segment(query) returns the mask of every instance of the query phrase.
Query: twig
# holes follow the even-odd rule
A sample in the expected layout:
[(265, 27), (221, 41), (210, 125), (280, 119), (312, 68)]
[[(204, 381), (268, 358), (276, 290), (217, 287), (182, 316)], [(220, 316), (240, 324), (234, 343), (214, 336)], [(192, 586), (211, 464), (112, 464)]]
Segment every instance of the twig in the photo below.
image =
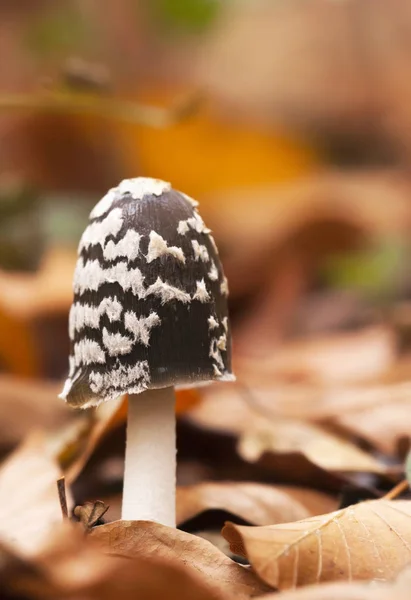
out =
[(68, 510), (66, 493), (65, 482), (65, 477), (63, 476), (57, 480), (57, 485), (58, 493), (63, 519), (64, 520), (68, 519)]
[(199, 93), (192, 93), (170, 107), (165, 108), (112, 98), (103, 98), (87, 94), (74, 93), (66, 94), (51, 92), (38, 94), (0, 94), (0, 111), (44, 112), (78, 114), (87, 114), (149, 126), (156, 128), (165, 128), (180, 121), (194, 112), (198, 107), (202, 99)]
[(403, 492), (407, 491), (409, 488), (409, 483), (407, 479), (405, 479), (397, 484), (396, 486), (385, 495), (381, 498), (384, 500), (389, 500), (393, 499), (397, 497)]

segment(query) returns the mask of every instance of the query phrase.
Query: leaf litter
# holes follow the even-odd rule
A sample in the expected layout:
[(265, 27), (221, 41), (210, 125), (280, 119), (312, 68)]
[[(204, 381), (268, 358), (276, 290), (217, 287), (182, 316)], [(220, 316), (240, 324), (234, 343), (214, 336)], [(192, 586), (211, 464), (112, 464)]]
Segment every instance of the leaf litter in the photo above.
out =
[(348, 440), (323, 429), (318, 425), (300, 419), (285, 417), (275, 411), (275, 402), (266, 410), (268, 402), (262, 405), (257, 402), (251, 404), (243, 399), (241, 387), (236, 386), (231, 393), (221, 393), (215, 401), (212, 392), (204, 403), (190, 411), (189, 418), (196, 424), (222, 433), (236, 436), (238, 440), (238, 453), (245, 461), (256, 462), (265, 454), (301, 454), (306, 461), (331, 472), (370, 472), (380, 474), (388, 474), (390, 468)]
[[(327, 406), (303, 406), (302, 418), (296, 418), (291, 402), (288, 413), (282, 409), (286, 404), (269, 403), (262, 394), (245, 399), (234, 386), (227, 386), (224, 393), (217, 387), (203, 393), (203, 402), (190, 407), (184, 418), (210, 433), (210, 441), (227, 434), (237, 439), (237, 453), (251, 467), (264, 461), (267, 472), (280, 477), (276, 485), (252, 481), (196, 481), (191, 485), (179, 486), (177, 494), (178, 523), (194, 522), (199, 515), (219, 511), (232, 522), (222, 530), (235, 556), (242, 555), (251, 565), (243, 567), (201, 536), (146, 522), (104, 521), (111, 516), (107, 504), (96, 498), (73, 510), (71, 486), (83, 471), (98, 447), (105, 447), (110, 456), (110, 432), (124, 423), (124, 404), (106, 404), (93, 415), (76, 414), (69, 425), (50, 433), (34, 436), (14, 452), (0, 469), (0, 544), (5, 544), (0, 553), (10, 589), (22, 591), (28, 598), (69, 597), (112, 598), (120, 589), (125, 598), (134, 586), (155, 598), (168, 593), (183, 599), (183, 585), (197, 597), (220, 598), (262, 596), (270, 590), (318, 584), (321, 595), (323, 583), (356, 580), (392, 580), (411, 560), (411, 539), (408, 533), (411, 501), (403, 500), (378, 500), (356, 504), (338, 511), (337, 487), (331, 495), (314, 478), (308, 488), (301, 487), (298, 473), (309, 472), (310, 464), (326, 473), (360, 472), (388, 483), (394, 472), (391, 467), (350, 440), (323, 428)], [(67, 477), (68, 514), (79, 521), (87, 536), (79, 535), (80, 524), (73, 523), (61, 538), (62, 515), (57, 490), (57, 481), (62, 475), (61, 466)], [(285, 484), (287, 479), (274, 460), (275, 456), (285, 456), (296, 475), (293, 487)], [(336, 594), (349, 598), (358, 593), (368, 594), (368, 588), (335, 583)], [(47, 553), (47, 544), (55, 538), (53, 556), (60, 556), (60, 562)], [(175, 581), (180, 590), (167, 590), (166, 580)], [(124, 567), (124, 561), (137, 561), (132, 574), (129, 566)], [(209, 540), (217, 523), (210, 521)], [(34, 488), (27, 489), (27, 481), (36, 481)], [(217, 464), (212, 474), (218, 479)], [(297, 466), (302, 457), (304, 461), (299, 471)], [(84, 580), (84, 570), (91, 570)], [(375, 399), (367, 401), (372, 408)]]

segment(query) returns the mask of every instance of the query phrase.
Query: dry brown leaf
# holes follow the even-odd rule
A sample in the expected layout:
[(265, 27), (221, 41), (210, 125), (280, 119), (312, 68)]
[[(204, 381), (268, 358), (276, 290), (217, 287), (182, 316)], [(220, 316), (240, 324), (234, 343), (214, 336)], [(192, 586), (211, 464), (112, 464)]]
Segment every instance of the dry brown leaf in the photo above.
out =
[(70, 484), (78, 477), (92, 454), (98, 445), (107, 434), (126, 420), (126, 405), (123, 395), (119, 399), (101, 404), (97, 409), (86, 411), (81, 411), (76, 421), (54, 436), (51, 444), (55, 456), (65, 472), (66, 479)]
[[(3, 463), (0, 469), (0, 539), (23, 553), (31, 555), (39, 550), (47, 541), (48, 537), (55, 526), (62, 522), (62, 514), (57, 489), (57, 480), (61, 474), (51, 454), (43, 437), (39, 434), (34, 434)], [(69, 496), (68, 503), (72, 504)]]
[(57, 399), (58, 389), (54, 383), (27, 380), (7, 375), (0, 375), (0, 448), (9, 449), (19, 443), (33, 428), (40, 427), (48, 429), (66, 423), (73, 414)]
[(265, 420), (255, 424), (240, 437), (238, 444), (238, 452), (244, 460), (253, 463), (263, 460), (265, 465), (269, 467), (271, 456), (274, 464), (278, 454), (291, 453), (300, 453), (309, 461), (326, 470), (337, 472), (365, 472), (386, 475), (394, 471), (350, 442), (324, 431), (319, 427), (305, 422), (282, 418), (278, 418), (274, 421)]
[(75, 507), (73, 513), (87, 532), (97, 525), (99, 520), (103, 518), (110, 507), (103, 502), (98, 500), (93, 502), (87, 502), (83, 505), (79, 505)]
[[(282, 593), (281, 600), (390, 600), (394, 598), (397, 600), (409, 600), (410, 595), (411, 575), (409, 567), (393, 582), (369, 582), (365, 583), (349, 582), (343, 582), (314, 585)], [(278, 593), (273, 593), (264, 596), (264, 600), (278, 600)]]
[(347, 580), (392, 580), (411, 560), (411, 501), (374, 500), (362, 503), (328, 514), (292, 523), (261, 527), (246, 527), (228, 523), (223, 530), (223, 535), (230, 543), (231, 550), (247, 557), (257, 574), (268, 584), (275, 588), (284, 589), (328, 581)]
[(329, 413), (332, 406), (334, 414), (322, 418), (323, 423), (329, 423), (335, 428), (353, 434), (357, 437), (366, 441), (381, 452), (393, 455), (397, 454), (399, 438), (410, 438), (410, 430), (407, 423), (411, 408), (411, 387), (408, 381), (400, 384), (373, 386), (343, 390), (329, 393), (330, 401)]
[(241, 387), (235, 387), (236, 393), (227, 391), (226, 397), (222, 388), (218, 400), (213, 399), (212, 391), (203, 403), (190, 411), (190, 417), (197, 425), (239, 437), (238, 450), (240, 455), (245, 461), (256, 462), (264, 457), (264, 462), (268, 467), (269, 455), (274, 459), (279, 455), (299, 453), (308, 461), (326, 470), (338, 472), (371, 472), (386, 475), (389, 471), (386, 466), (348, 441), (326, 432), (316, 425), (295, 419), (285, 418), (275, 412), (275, 405), (267, 412), (258, 405), (245, 400), (241, 395)]
[(313, 490), (280, 486), (273, 486), (255, 483), (239, 482), (207, 482), (194, 485), (177, 487), (177, 523), (182, 523), (191, 519), (201, 513), (212, 510), (223, 510), (229, 512), (254, 525), (266, 525), (276, 523), (288, 522), (306, 518), (312, 515), (328, 512), (336, 508), (337, 502), (330, 496)]
[(324, 385), (352, 384), (365, 381), (371, 381), (380, 376), (395, 364), (397, 354), (395, 333), (388, 326), (367, 327), (360, 331), (308, 338), (304, 340), (285, 344), (275, 352), (257, 360), (251, 358), (237, 359), (238, 378), (249, 385), (272, 384), (276, 382), (293, 382)]
[(217, 600), (223, 597), (216, 588), (210, 589), (192, 569), (185, 569), (181, 562), (166, 560), (153, 556), (149, 558), (141, 557), (126, 560), (120, 557), (114, 557), (103, 554), (98, 546), (71, 526), (57, 529), (42, 553), (28, 560), (20, 555), (0, 546), (0, 597), (23, 597), (29, 599), (55, 600), (55, 598), (71, 600), (110, 600), (117, 598), (128, 600), (139, 598), (150, 600), (162, 600), (166, 598), (173, 600), (188, 600), (195, 597), (201, 600)]
[(250, 596), (259, 595), (267, 591), (267, 587), (249, 570), (234, 562), (209, 542), (199, 537), (152, 522), (144, 521), (117, 521), (94, 528), (91, 533), (91, 537), (101, 543), (108, 553), (132, 558), (137, 557), (149, 558), (153, 556), (167, 560), (179, 561), (187, 567), (187, 572), (195, 572), (212, 589), (229, 592), (237, 595)]

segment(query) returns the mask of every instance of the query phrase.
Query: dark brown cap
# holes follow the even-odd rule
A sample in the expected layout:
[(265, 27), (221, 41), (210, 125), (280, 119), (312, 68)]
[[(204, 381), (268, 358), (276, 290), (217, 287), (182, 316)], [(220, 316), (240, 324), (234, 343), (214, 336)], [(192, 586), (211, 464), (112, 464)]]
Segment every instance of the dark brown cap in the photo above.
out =
[(170, 184), (156, 179), (137, 178), (122, 181), (119, 186), (110, 190), (90, 213), (90, 222), (80, 241), (74, 280), (74, 299), (69, 318), (71, 349), (69, 374), (60, 397), (73, 406), (86, 408), (126, 393), (140, 393), (147, 389), (193, 384), (214, 380), (234, 380), (231, 370), (231, 339), (227, 308), (228, 289), (214, 240), (197, 211), (197, 203), (183, 193), (173, 190)]

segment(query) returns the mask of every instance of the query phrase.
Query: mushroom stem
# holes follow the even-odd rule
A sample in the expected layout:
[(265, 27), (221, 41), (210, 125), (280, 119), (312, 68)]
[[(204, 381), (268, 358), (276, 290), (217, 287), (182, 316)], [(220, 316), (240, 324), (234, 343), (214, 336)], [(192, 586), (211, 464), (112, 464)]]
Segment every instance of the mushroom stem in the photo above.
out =
[(122, 520), (146, 520), (155, 521), (168, 526), (175, 527), (176, 461), (175, 395), (173, 387), (149, 390), (137, 395), (129, 395), (126, 451), (122, 511)]

